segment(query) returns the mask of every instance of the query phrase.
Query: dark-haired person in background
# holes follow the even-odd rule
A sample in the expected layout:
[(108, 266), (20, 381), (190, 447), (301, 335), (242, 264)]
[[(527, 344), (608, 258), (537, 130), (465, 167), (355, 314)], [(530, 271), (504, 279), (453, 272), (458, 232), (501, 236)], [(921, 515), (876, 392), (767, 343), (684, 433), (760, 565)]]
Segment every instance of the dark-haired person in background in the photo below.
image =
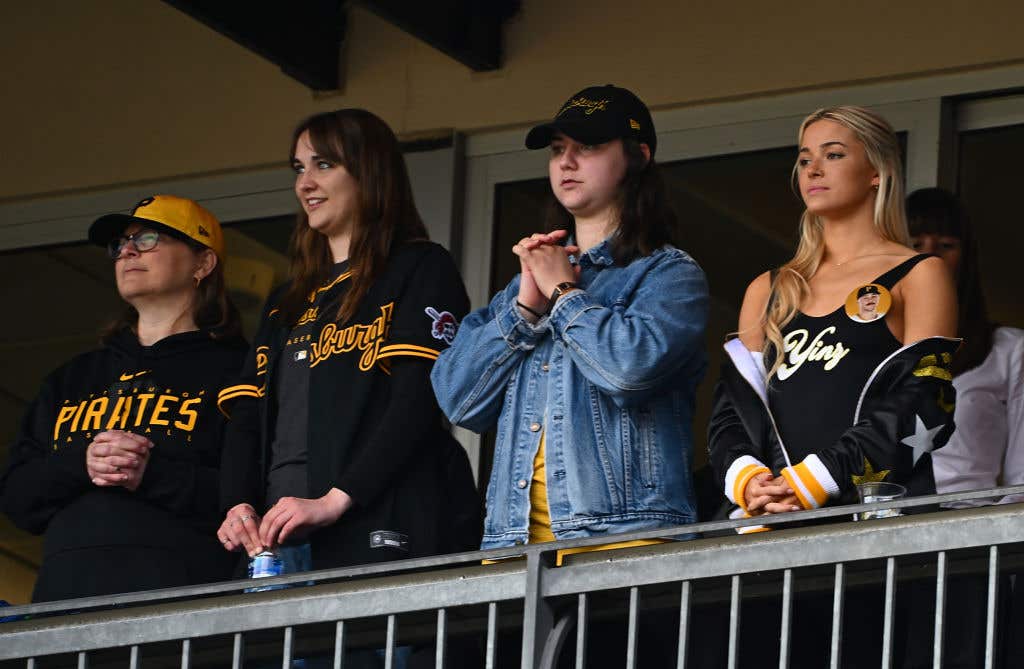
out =
[[(957, 331), (964, 342), (950, 366), (956, 391), (955, 430), (945, 447), (933, 453), (933, 466), (937, 492), (945, 493), (1024, 484), (1024, 330), (996, 325), (989, 318), (983, 293), (976, 232), (964, 207), (955, 195), (939, 187), (915, 190), (906, 200), (907, 219), (915, 250), (936, 255), (944, 261), (956, 284), (959, 312)], [(982, 667), (985, 650), (985, 625), (987, 600), (986, 575), (953, 574), (946, 584), (947, 610), (956, 612), (962, 624), (947, 626), (943, 657), (945, 667)], [(934, 619), (934, 591), (924, 587), (912, 609), (910, 638), (925, 639), (928, 643), (908, 644), (907, 669), (932, 666), (930, 635)], [(1024, 588), (1018, 573), (1011, 608), (1006, 610), (1006, 600), (999, 603), (1004, 632), (1019, 629), (1024, 621)], [(1024, 643), (1015, 634), (1005, 634), (1003, 666), (1021, 666), (1024, 655)], [(1024, 501), (1024, 494), (949, 504), (960, 507)], [(1010, 592), (1009, 579), (1003, 579), (1004, 594)]]
[(118, 291), (129, 307), (103, 338), (104, 348), (80, 355), (50, 374), (25, 416), (0, 485), (0, 506), (20, 528), (44, 535), (44, 556), (33, 595), (35, 602), (186, 585), (229, 578), (232, 565), (212, 535), (219, 520), (218, 482), (224, 420), (216, 406), (217, 391), (240, 369), (246, 351), (237, 311), (225, 293), (223, 240), (219, 222), (195, 201), (159, 194), (141, 201), (130, 215), (112, 214), (100, 218), (90, 227), (89, 240), (107, 247), (113, 261)]
[[(951, 370), (957, 395), (955, 418), (956, 429), (946, 446), (932, 455), (937, 490), (943, 493), (1024, 484), (1024, 329), (997, 326), (989, 320), (982, 291), (976, 237), (966, 212), (954, 194), (939, 188), (917, 190), (907, 198), (907, 218), (915, 249), (941, 257), (956, 281), (959, 308), (958, 335), (964, 339), (964, 345), (954, 358)], [(1024, 496), (1014, 496), (998, 500), (1002, 503), (1022, 501)], [(972, 504), (989, 504), (992, 500), (978, 500)]]
[(220, 406), (231, 416), (225, 449), (222, 501), (226, 514), (217, 536), (227, 550), (256, 554), (266, 549), (279, 550), (290, 572), (377, 562), (473, 548), (479, 537), (479, 508), (466, 454), (446, 429), (428, 378), (434, 359), (450, 344), (469, 303), (455, 263), (445, 249), (431, 242), (414, 204), (410, 183), (397, 139), (383, 120), (360, 108), (317, 114), (301, 123), (293, 133), (290, 156), (300, 210), (291, 241), (292, 279), (270, 295), (241, 382), (220, 392)]

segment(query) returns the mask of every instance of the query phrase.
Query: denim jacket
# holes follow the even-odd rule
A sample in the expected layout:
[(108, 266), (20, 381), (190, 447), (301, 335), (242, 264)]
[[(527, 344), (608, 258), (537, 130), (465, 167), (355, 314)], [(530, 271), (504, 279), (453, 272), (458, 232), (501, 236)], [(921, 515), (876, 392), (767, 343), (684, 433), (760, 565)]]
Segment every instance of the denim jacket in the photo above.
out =
[(687, 253), (667, 246), (624, 266), (614, 265), (608, 239), (579, 257), (581, 291), (575, 291), (558, 300), (550, 314), (531, 326), (517, 309), (518, 276), (486, 306), (465, 317), (452, 347), (442, 352), (430, 375), (440, 406), (452, 422), (480, 433), (497, 426), (497, 439), (487, 495), (483, 548), (503, 547), (527, 542), (533, 463), (543, 432), (551, 529), (558, 540), (643, 530), (694, 522), (696, 514), (691, 476), (692, 422), (695, 389), (706, 369), (704, 334), (708, 308), (708, 293), (704, 273)]

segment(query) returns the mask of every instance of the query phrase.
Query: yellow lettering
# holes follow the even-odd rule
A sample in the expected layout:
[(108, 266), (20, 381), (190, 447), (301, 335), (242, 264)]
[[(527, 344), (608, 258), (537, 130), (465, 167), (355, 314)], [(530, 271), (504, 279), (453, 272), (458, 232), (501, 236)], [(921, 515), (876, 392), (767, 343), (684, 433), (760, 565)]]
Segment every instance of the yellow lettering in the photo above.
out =
[(102, 423), (102, 416), (108, 406), (110, 400), (106, 397), (100, 397), (93, 400), (86, 411), (84, 420), (82, 424), (82, 429), (86, 430), (101, 429)]
[(179, 409), (179, 415), (186, 418), (186, 421), (179, 420), (175, 421), (174, 426), (186, 431), (192, 431), (194, 428), (198, 419), (198, 410), (191, 407), (201, 403), (201, 398), (193, 398), (182, 403)]
[(61, 426), (72, 418), (72, 416), (76, 413), (77, 407), (75, 406), (65, 406), (61, 408), (54, 426), (53, 437), (55, 441), (59, 438), (59, 434)]
[(155, 395), (151, 393), (143, 393), (138, 396), (139, 402), (136, 414), (136, 419), (133, 426), (137, 427), (141, 425), (144, 417), (146, 408), (149, 402)]
[(157, 401), (155, 406), (153, 412), (150, 422), (152, 425), (169, 426), (169, 421), (160, 417), (170, 409), (165, 405), (172, 402), (177, 404), (180, 400), (176, 397), (171, 395), (161, 395)]
[(107, 422), (105, 429), (124, 429), (131, 409), (131, 396), (119, 398)]
[(73, 418), (70, 432), (76, 432), (78, 428), (78, 423), (82, 413), (87, 403), (85, 400), (78, 405), (77, 410)]
[(310, 346), (312, 357), (309, 367), (314, 367), (333, 355), (358, 350), (363, 352), (360, 358), (359, 369), (365, 371), (371, 369), (376, 362), (380, 347), (388, 335), (393, 309), (393, 302), (380, 307), (381, 315), (366, 325), (358, 324), (339, 330), (334, 322), (327, 324), (320, 333), (319, 340)]

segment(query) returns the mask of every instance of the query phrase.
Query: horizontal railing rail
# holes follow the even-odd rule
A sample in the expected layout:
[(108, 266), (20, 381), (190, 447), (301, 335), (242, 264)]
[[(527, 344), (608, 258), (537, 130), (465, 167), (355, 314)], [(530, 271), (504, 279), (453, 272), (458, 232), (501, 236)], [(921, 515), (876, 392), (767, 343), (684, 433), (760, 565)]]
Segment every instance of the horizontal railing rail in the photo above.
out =
[[(854, 513), (884, 509), (935, 510), (938, 505), (1024, 494), (1024, 485), (823, 509), (735, 521), (710, 522), (614, 536), (616, 541), (718, 534), (688, 541), (673, 541), (628, 550), (582, 553), (569, 556), (562, 567), (554, 567), (556, 550), (601, 545), (609, 540), (603, 537), (474, 552), (261, 579), (258, 585), (317, 585), (244, 594), (251, 580), (5, 608), (2, 615), (31, 617), (0, 625), (0, 661), (74, 653), (83, 661), (87, 653), (113, 648), (129, 648), (135, 658), (139, 647), (169, 641), (182, 643), (182, 667), (194, 639), (221, 636), (232, 639), (236, 652), (234, 666), (242, 666), (238, 650), (246, 632), (284, 630), (283, 662), (289, 657), (292, 628), (329, 622), (336, 625), (335, 666), (340, 666), (347, 622), (371, 618), (387, 618), (386, 649), (393, 658), (398, 616), (415, 613), (436, 615), (437, 666), (444, 666), (445, 635), (452, 633), (449, 612), (462, 607), (486, 607), (487, 666), (494, 666), (494, 646), (499, 633), (498, 604), (515, 603), (517, 614), (507, 623), (522, 629), (521, 667), (549, 666), (574, 627), (576, 631), (577, 666), (584, 666), (589, 594), (622, 589), (629, 592), (627, 666), (636, 666), (637, 616), (642, 586), (678, 584), (680, 601), (680, 667), (685, 664), (690, 584), (707, 579), (730, 579), (729, 606), (736, 609), (730, 640), (730, 666), (735, 666), (741, 577), (756, 572), (778, 571), (785, 574), (784, 593), (790, 598), (794, 569), (836, 565), (836, 592), (844, 580), (841, 565), (862, 560), (886, 560), (887, 597), (891, 595), (896, 557), (938, 553), (945, 579), (946, 552), (980, 547), (989, 551), (990, 583), (1002, 547), (1024, 543), (1024, 505), (1012, 504), (926, 512), (853, 523), (820, 521), (849, 520)], [(752, 524), (786, 530), (751, 534), (720, 534)], [(497, 560), (496, 564), (480, 565), (482, 560)]]

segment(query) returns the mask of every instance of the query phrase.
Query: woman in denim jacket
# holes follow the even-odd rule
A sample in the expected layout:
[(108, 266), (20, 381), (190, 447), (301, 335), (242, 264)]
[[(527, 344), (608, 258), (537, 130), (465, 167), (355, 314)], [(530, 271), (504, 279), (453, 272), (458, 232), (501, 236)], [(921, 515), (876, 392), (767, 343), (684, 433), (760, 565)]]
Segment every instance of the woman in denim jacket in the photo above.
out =
[(556, 202), (552, 202), (549, 231), (523, 239), (512, 248), (521, 262), (521, 273), (485, 307), (465, 317), (452, 347), (441, 354), (430, 375), (441, 407), (452, 422), (478, 432), (497, 427), (497, 442), (488, 490), (483, 549), (684, 525), (696, 519), (690, 471), (694, 391), (706, 368), (703, 338), (709, 302), (703, 270), (684, 252), (674, 247), (679, 232), (654, 158), (656, 138), (649, 110), (633, 93), (610, 85), (585, 89), (566, 101), (552, 122), (532, 128), (525, 141), (529, 149), (550, 147), (549, 178)]

